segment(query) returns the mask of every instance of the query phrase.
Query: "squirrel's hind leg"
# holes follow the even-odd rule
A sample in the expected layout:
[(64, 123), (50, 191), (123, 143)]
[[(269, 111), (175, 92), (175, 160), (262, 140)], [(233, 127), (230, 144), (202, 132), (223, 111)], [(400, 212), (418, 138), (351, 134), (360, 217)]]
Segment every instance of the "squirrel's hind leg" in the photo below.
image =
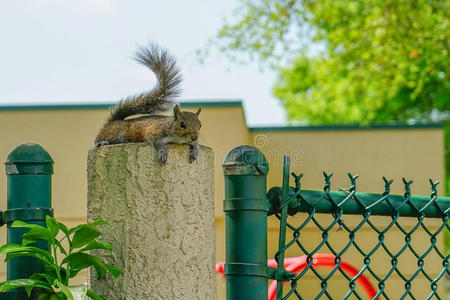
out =
[(196, 160), (197, 160), (199, 153), (198, 143), (197, 141), (189, 145), (189, 162), (191, 163)]

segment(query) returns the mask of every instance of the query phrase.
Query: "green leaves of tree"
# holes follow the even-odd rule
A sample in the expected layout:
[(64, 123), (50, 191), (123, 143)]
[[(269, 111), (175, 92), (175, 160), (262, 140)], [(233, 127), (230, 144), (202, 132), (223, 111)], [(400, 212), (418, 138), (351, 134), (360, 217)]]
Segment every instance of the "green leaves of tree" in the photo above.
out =
[(292, 120), (307, 119), (312, 123), (361, 123), (399, 121), (405, 122), (411, 119), (421, 122), (432, 121), (433, 111), (436, 117), (440, 111), (442, 117), (448, 116), (450, 109), (450, 59), (448, 55), (450, 35), (450, 22), (444, 16), (450, 7), (449, 1), (431, 2), (423, 0), (417, 1), (399, 1), (390, 0), (381, 2), (365, 1), (328, 1), (320, 4), (306, 1), (304, 6), (311, 14), (309, 21), (319, 31), (317, 38), (327, 43), (328, 47), (327, 51), (314, 57), (301, 55), (296, 59), (291, 67), (281, 69), (279, 79), (274, 89), (274, 94), (282, 100)]
[(419, 122), (450, 119), (450, 20), (448, 16), (450, 1), (404, 0), (364, 1), (260, 0), (241, 0), (238, 9), (234, 12), (232, 20), (225, 23), (212, 43), (229, 56), (238, 60), (241, 54), (248, 55), (250, 59), (256, 59), (262, 64), (267, 64), (279, 70), (279, 78), (274, 88), (274, 95), (280, 99), (287, 111), (289, 120), (306, 120), (312, 123), (361, 123), (397, 121), (404, 122), (412, 119)]
[(302, 1), (288, 0), (241, 0), (232, 14), (233, 18), (226, 19), (224, 25), (218, 32), (215, 38), (209, 41), (208, 46), (214, 45), (232, 60), (243, 64), (246, 60), (241, 54), (243, 54), (251, 60), (256, 60), (267, 62), (272, 65), (276, 65), (285, 60), (288, 53), (296, 53), (305, 48), (310, 35), (306, 21), (306, 12), (302, 7)]
[[(107, 223), (101, 220), (88, 224), (82, 224), (70, 229), (65, 225), (57, 221), (52, 217), (46, 216), (46, 227), (19, 221), (13, 222), (12, 227), (26, 228), (30, 229), (23, 236), (22, 245), (9, 243), (0, 247), (0, 254), (6, 254), (5, 261), (18, 257), (33, 257), (39, 260), (45, 267), (45, 273), (35, 273), (28, 279), (22, 279), (7, 281), (0, 283), (0, 292), (6, 291), (20, 287), (24, 287), (29, 296), (34, 288), (38, 287), (49, 291), (38, 296), (40, 300), (50, 300), (63, 299), (82, 300), (88, 296), (95, 300), (104, 298), (88, 290), (86, 285), (70, 286), (69, 281), (83, 269), (93, 267), (100, 278), (105, 277), (108, 272), (115, 278), (121, 275), (121, 270), (113, 265), (104, 263), (101, 259), (85, 252), (96, 249), (112, 252), (111, 244), (102, 242), (96, 240), (102, 233), (95, 227), (99, 225), (106, 225)], [(47, 241), (51, 247), (48, 251), (28, 245), (38, 241)], [(58, 250), (64, 257), (60, 264), (57, 259)], [(68, 244), (68, 248), (63, 247), (63, 240)]]

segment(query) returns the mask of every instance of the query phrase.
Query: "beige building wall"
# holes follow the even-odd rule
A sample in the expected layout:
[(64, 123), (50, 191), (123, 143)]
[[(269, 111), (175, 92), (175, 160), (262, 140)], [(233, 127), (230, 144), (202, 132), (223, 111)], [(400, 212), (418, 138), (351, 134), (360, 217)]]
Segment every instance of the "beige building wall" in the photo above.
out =
[[(418, 195), (428, 195), (430, 192), (428, 178), (443, 181), (444, 177), (444, 159), (443, 154), (444, 144), (442, 128), (425, 128), (395, 129), (397, 128), (359, 129), (342, 127), (338, 129), (319, 129), (277, 130), (272, 128), (251, 130), (251, 141), (264, 141), (263, 145), (258, 147), (266, 156), (270, 163), (270, 171), (268, 177), (268, 186), (280, 185), (283, 154), (291, 155), (291, 169), (296, 172), (301, 172), (305, 174), (302, 180), (303, 187), (307, 189), (323, 189), (323, 178), (322, 171), (333, 172), (332, 183), (333, 189), (349, 186), (347, 172), (360, 175), (357, 185), (359, 191), (379, 193), (383, 191), (384, 184), (381, 176), (393, 179), (392, 192), (399, 194), (403, 193), (402, 177), (413, 180), (412, 191)], [(444, 184), (438, 186), (442, 196)]]
[[(255, 146), (266, 155), (270, 165), (268, 180), (268, 188), (281, 185), (282, 158), (284, 154), (290, 155), (292, 171), (303, 172), (302, 187), (306, 189), (323, 189), (322, 171), (333, 172), (332, 189), (349, 186), (347, 172), (360, 175), (357, 185), (360, 192), (382, 193), (383, 189), (382, 175), (395, 180), (391, 190), (395, 193), (403, 193), (402, 177), (415, 180), (411, 190), (416, 195), (429, 195), (428, 177), (443, 182), (444, 176), (444, 149), (442, 128), (435, 126), (426, 127), (390, 126), (365, 129), (345, 126), (333, 127), (248, 128), (240, 101), (233, 102), (217, 102), (187, 103), (183, 105), (184, 109), (193, 110), (202, 105), (201, 117), (202, 125), (200, 143), (211, 147), (214, 151), (215, 166), (216, 230), (216, 257), (219, 262), (225, 260), (224, 229), (224, 214), (222, 210), (224, 191), (222, 169), (221, 164), (229, 150), (238, 145), (247, 144)], [(55, 162), (53, 180), (53, 206), (58, 219), (71, 225), (75, 225), (86, 220), (86, 165), (87, 153), (108, 112), (106, 105), (75, 105), (71, 106), (15, 107), (0, 107), (0, 159), (4, 160), (11, 149), (24, 142), (37, 142), (50, 152)], [(273, 256), (277, 242), (277, 227), (274, 218), (269, 217), (269, 256)], [(3, 171), (0, 177), (0, 209), (6, 209), (6, 176)], [(224, 280), (218, 276), (218, 293), (222, 299), (224, 292)], [(0, 242), (5, 243), (6, 230), (3, 226), (0, 231)], [(1, 264), (0, 273), (0, 281), (5, 277), (5, 267)], [(302, 254), (294, 251), (287, 254), (297, 256)], [(438, 190), (442, 196), (443, 189), (442, 184)]]

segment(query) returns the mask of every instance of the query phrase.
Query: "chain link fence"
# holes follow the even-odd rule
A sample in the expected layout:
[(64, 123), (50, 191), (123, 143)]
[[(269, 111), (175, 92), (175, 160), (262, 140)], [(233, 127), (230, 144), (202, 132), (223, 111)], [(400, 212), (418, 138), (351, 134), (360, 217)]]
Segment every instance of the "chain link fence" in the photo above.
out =
[[(290, 157), (284, 157), (282, 187), (273, 187), (267, 192), (266, 178), (269, 171), (269, 166), (265, 157), (259, 150), (249, 146), (238, 146), (229, 152), (223, 164), (225, 179), (225, 196), (224, 205), (226, 232), (226, 263), (218, 268), (226, 274), (227, 300), (296, 299), (450, 299), (445, 283), (450, 275), (449, 256), (444, 247), (444, 233), (449, 231), (450, 207), (450, 198), (438, 197), (437, 189), (438, 183), (430, 180), (430, 196), (412, 196), (413, 181), (403, 179), (404, 195), (391, 195), (392, 180), (384, 179), (384, 191), (380, 194), (357, 193), (357, 175), (348, 174), (350, 183), (348, 188), (340, 188), (336, 191), (331, 190), (332, 174), (324, 173), (324, 190), (303, 190), (301, 184), (302, 174), (292, 174), (295, 187), (289, 187), (290, 171)], [(268, 245), (268, 220), (276, 225), (279, 237), (273, 260), (268, 258), (267, 248), (274, 249), (273, 244)]]
[[(391, 180), (384, 178), (384, 190), (382, 194), (369, 194), (357, 192), (357, 175), (348, 174), (350, 182), (350, 188), (331, 191), (332, 174), (324, 173), (324, 191), (310, 191), (301, 189), (302, 174), (297, 175), (292, 173), (296, 187), (289, 187), (289, 158), (285, 156), (283, 175), (283, 187), (273, 187), (268, 193), (269, 205), (269, 215), (275, 215), (280, 223), (279, 248), (275, 255), (279, 270), (288, 265), (287, 271), (292, 271), (283, 292), (283, 280), (277, 280), (276, 299), (449, 299), (445, 286), (445, 277), (450, 275), (449, 264), (449, 256), (444, 247), (444, 231), (449, 231), (450, 198), (437, 197), (437, 182), (430, 181), (431, 193), (429, 197), (413, 196), (411, 192), (412, 181), (403, 179), (405, 195), (390, 195)], [(286, 257), (298, 257), (297, 261), (303, 261), (294, 269)]]

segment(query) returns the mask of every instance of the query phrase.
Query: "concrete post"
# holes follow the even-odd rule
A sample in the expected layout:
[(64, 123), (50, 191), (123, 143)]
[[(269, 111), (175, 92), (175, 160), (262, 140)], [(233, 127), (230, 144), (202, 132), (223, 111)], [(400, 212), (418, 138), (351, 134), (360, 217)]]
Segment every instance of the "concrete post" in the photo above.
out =
[(200, 145), (200, 154), (197, 162), (189, 164), (187, 156), (188, 145), (169, 145), (169, 155), (167, 164), (162, 166), (157, 160), (156, 149), (142, 143), (106, 146), (90, 150), (88, 158), (88, 221), (103, 219), (111, 224), (103, 228), (102, 239), (111, 243), (113, 248), (113, 254), (102, 254), (106, 261), (122, 268), (123, 273), (116, 281), (109, 277), (99, 280), (92, 269), (90, 283), (93, 290), (108, 299), (216, 299), (214, 217), (214, 163), (212, 149)]

